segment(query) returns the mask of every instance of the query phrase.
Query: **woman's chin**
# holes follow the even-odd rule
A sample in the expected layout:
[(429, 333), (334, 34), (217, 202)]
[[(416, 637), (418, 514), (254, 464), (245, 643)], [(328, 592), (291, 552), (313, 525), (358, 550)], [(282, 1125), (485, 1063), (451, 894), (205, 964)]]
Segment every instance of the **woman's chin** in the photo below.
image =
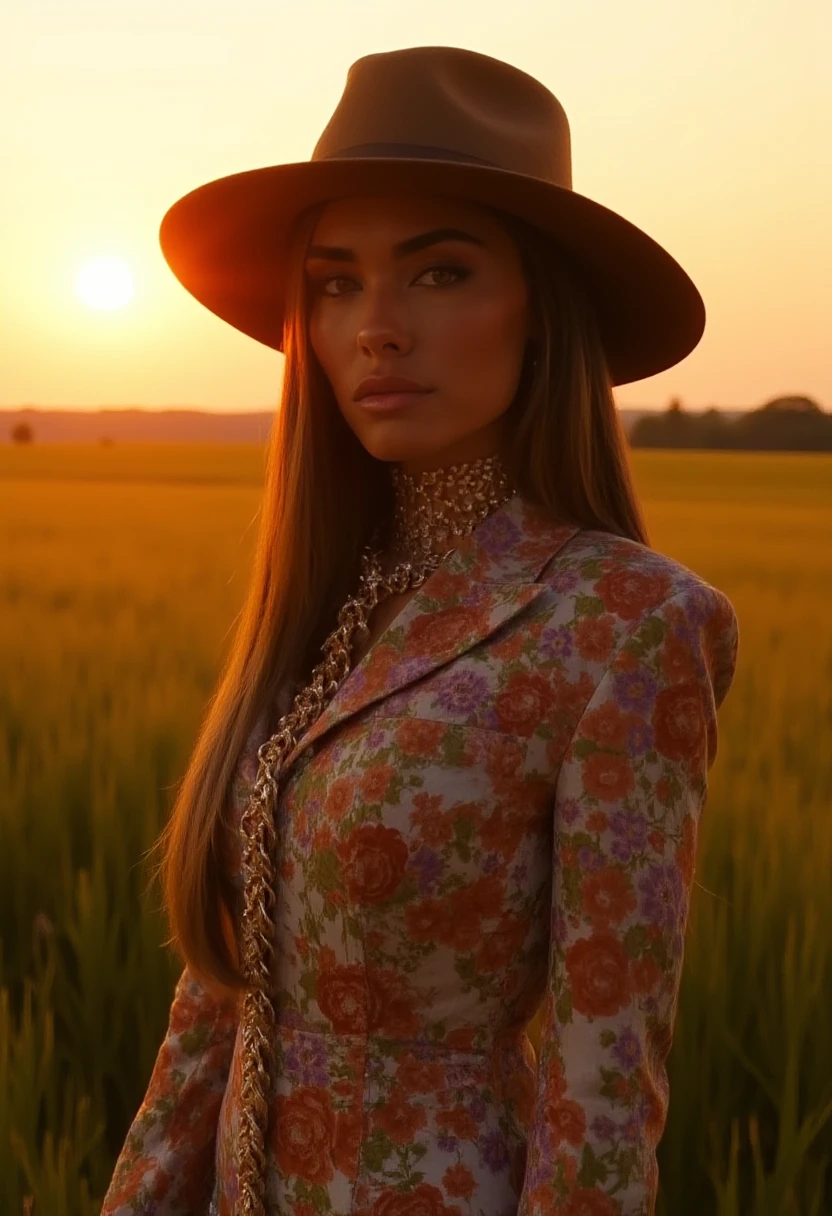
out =
[(437, 441), (436, 436), (407, 434), (402, 433), (406, 428), (386, 425), (383, 427), (373, 428), (373, 433), (360, 434), (359, 438), (366, 451), (377, 460), (389, 463), (424, 463), (424, 467), (429, 467), (429, 462), (435, 461), (438, 465), (444, 463), (441, 456), (448, 448), (447, 442)]

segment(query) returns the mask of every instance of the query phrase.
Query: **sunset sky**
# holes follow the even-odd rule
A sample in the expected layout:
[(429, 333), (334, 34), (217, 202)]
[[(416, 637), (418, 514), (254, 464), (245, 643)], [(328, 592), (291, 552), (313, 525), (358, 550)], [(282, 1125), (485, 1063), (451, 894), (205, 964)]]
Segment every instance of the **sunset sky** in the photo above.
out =
[[(5, 8), (0, 41), (0, 173), (0, 406), (193, 406), (227, 411), (271, 408), (276, 403), (282, 357), (220, 321), (188, 295), (166, 265), (157, 240), (161, 216), (176, 199), (206, 181), (250, 168), (307, 159), (339, 98), (350, 62), (367, 53), (417, 45), (458, 45), (500, 58), (538, 77), (562, 101), (571, 126), (574, 188), (625, 216), (659, 241), (681, 262), (703, 294), (708, 312), (707, 330), (695, 352), (669, 372), (615, 390), (619, 405), (663, 407), (674, 394), (690, 407), (750, 408), (779, 393), (808, 394), (832, 411), (832, 0), (580, 0), (514, 0), (507, 4), (478, 0), (317, 0), (297, 5), (281, 0), (31, 0)], [(92, 263), (99, 258), (120, 258), (133, 276), (133, 294), (121, 308), (98, 309)]]

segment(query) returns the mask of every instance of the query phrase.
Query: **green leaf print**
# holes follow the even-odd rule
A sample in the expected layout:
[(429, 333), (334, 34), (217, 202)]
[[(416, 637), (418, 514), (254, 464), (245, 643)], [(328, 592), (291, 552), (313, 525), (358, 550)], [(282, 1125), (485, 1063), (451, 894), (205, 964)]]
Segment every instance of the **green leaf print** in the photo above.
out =
[(606, 612), (606, 608), (602, 600), (594, 596), (583, 596), (579, 595), (575, 597), (575, 606), (576, 616), (583, 617), (596, 617), (602, 615)]
[(394, 1147), (389, 1137), (377, 1128), (364, 1143), (362, 1147), (362, 1154), (364, 1167), (371, 1172), (377, 1172), (382, 1170), (387, 1159), (394, 1152)]
[(578, 1173), (578, 1182), (581, 1187), (591, 1188), (600, 1183), (605, 1183), (609, 1172), (605, 1164), (596, 1155), (591, 1145), (587, 1141), (582, 1148), (581, 1163)]

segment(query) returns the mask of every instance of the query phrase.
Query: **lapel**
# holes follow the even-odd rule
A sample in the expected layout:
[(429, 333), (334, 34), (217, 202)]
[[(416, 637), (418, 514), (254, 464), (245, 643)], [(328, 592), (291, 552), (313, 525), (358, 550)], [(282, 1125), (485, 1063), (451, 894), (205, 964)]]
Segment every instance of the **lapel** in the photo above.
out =
[(548, 585), (536, 581), (538, 574), (579, 530), (577, 524), (554, 524), (543, 512), (516, 494), (461, 540), (451, 556), (430, 576), (344, 680), (330, 702), (288, 755), (283, 770), (284, 774), (308, 746), (320, 740), (330, 730), (372, 704), (400, 690), (469, 650), (535, 601)]

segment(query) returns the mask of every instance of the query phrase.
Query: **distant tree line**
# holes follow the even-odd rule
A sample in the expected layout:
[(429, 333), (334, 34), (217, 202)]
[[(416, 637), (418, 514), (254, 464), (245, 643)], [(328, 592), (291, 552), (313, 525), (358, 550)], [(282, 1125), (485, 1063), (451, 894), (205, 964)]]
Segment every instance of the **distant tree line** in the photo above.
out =
[(732, 418), (715, 408), (700, 412), (686, 411), (678, 398), (673, 398), (663, 413), (642, 416), (631, 428), (628, 441), (634, 447), (802, 451), (832, 451), (832, 414), (825, 412), (811, 397), (777, 397), (758, 408)]

